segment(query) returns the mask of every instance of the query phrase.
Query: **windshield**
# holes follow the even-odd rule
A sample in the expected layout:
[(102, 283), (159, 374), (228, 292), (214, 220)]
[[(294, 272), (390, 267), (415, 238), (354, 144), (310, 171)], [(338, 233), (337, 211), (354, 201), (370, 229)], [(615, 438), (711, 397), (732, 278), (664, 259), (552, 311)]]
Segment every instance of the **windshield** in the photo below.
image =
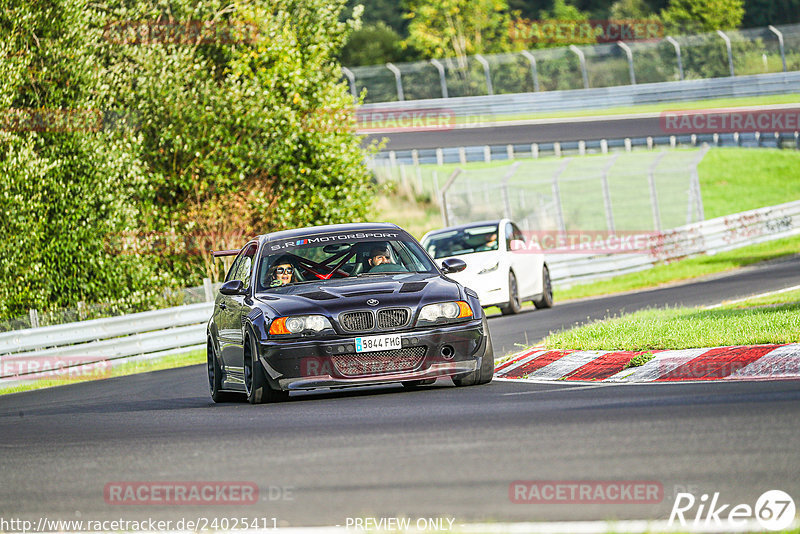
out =
[(352, 277), (375, 276), (396, 273), (417, 272), (438, 273), (437, 269), (412, 237), (402, 233), (392, 232), (373, 235), (392, 237), (387, 239), (364, 237), (369, 233), (359, 233), (352, 235), (333, 234), (317, 236), (307, 239), (295, 239), (282, 242), (268, 243), (260, 256), (257, 276), (259, 292), (284, 286), (323, 280)]
[(455, 230), (451, 230), (433, 234), (425, 239), (423, 245), (431, 256), (436, 259), (498, 249), (498, 224), (471, 227)]

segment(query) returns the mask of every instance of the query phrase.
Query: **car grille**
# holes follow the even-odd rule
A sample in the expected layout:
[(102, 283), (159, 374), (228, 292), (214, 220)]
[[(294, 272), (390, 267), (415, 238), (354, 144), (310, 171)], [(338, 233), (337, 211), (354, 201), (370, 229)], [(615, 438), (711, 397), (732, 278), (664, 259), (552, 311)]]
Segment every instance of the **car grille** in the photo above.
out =
[(369, 331), (374, 328), (374, 314), (370, 311), (361, 311), (357, 312), (352, 312), (342, 313), (339, 317), (339, 323), (344, 330), (351, 332), (360, 332)]
[(379, 329), (395, 328), (404, 326), (407, 324), (410, 315), (409, 310), (401, 308), (396, 308), (392, 309), (383, 309), (378, 311), (377, 316), (377, 325)]
[(417, 346), (400, 349), (362, 353), (339, 354), (331, 357), (335, 368), (339, 375), (346, 377), (372, 376), (412, 370), (418, 367), (423, 361), (427, 348), (423, 346)]

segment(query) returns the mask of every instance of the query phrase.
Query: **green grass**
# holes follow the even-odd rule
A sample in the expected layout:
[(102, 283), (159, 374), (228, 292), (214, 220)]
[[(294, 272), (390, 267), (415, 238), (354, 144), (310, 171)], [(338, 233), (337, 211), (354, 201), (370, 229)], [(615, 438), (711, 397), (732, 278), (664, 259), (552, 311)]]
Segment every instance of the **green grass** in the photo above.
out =
[(800, 151), (772, 149), (720, 148), (710, 150), (698, 167), (698, 171), (705, 214), (708, 219), (800, 199)]
[[(784, 104), (791, 104), (800, 102), (800, 94), (784, 94), (782, 95), (769, 95), (757, 97), (748, 97), (726, 98), (658, 104), (649, 104), (634, 106), (614, 107), (602, 109), (550, 112), (509, 114), (493, 116), (489, 120), (499, 122), (521, 120), (580, 117), (605, 115), (622, 115), (640, 113), (649, 113), (669, 111), (754, 106)], [(485, 121), (488, 117), (478, 116), (457, 118), (457, 124), (478, 124)]]
[(725, 305), (711, 309), (688, 308), (649, 309), (601, 321), (548, 336), (542, 344), (550, 349), (607, 350), (632, 350), (679, 349), (735, 345), (800, 343), (800, 292), (796, 292), (791, 296), (779, 294), (757, 298), (752, 306), (741, 303)]
[(704, 255), (664, 264), (657, 265), (651, 269), (619, 276), (611, 279), (578, 285), (564, 289), (556, 289), (553, 294), (557, 302), (566, 300), (642, 289), (732, 270), (760, 262), (797, 254), (800, 250), (800, 235), (743, 247), (714, 255)]
[(167, 356), (154, 360), (129, 362), (112, 369), (110, 374), (100, 377), (84, 376), (67, 379), (42, 379), (27, 383), (4, 388), (0, 386), (0, 395), (53, 387), (82, 382), (105, 379), (113, 377), (142, 373), (205, 363), (206, 359), (205, 348), (187, 353)]
[(758, 306), (777, 305), (798, 302), (800, 302), (800, 289), (794, 289), (790, 291), (775, 292), (771, 294), (733, 302), (724, 302), (722, 305), (730, 309), (751, 307)]

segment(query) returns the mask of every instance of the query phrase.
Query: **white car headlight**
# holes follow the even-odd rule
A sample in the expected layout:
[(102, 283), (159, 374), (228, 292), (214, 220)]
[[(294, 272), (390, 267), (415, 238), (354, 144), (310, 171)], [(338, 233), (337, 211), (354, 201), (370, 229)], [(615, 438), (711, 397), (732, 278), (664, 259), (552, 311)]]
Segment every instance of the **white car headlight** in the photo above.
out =
[(483, 268), (478, 272), (479, 275), (488, 273), (493, 272), (497, 270), (499, 266), (499, 259), (498, 261)]

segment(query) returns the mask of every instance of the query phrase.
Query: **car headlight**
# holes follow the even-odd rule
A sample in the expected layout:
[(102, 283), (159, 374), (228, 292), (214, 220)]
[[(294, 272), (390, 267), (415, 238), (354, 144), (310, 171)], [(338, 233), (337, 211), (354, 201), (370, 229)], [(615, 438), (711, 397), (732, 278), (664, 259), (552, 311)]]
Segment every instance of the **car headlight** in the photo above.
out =
[(425, 306), (420, 310), (417, 325), (441, 323), (451, 322), (465, 319), (472, 318), (473, 312), (469, 304), (463, 301), (448, 302), (431, 304)]
[(325, 316), (319, 315), (304, 315), (300, 316), (279, 317), (272, 321), (269, 331), (270, 335), (276, 335), (299, 334), (306, 332), (318, 333), (328, 329), (332, 329), (331, 323)]
[(479, 275), (488, 273), (493, 272), (497, 270), (499, 266), (499, 261), (495, 262), (495, 263), (485, 267), (481, 269), (478, 273)]

